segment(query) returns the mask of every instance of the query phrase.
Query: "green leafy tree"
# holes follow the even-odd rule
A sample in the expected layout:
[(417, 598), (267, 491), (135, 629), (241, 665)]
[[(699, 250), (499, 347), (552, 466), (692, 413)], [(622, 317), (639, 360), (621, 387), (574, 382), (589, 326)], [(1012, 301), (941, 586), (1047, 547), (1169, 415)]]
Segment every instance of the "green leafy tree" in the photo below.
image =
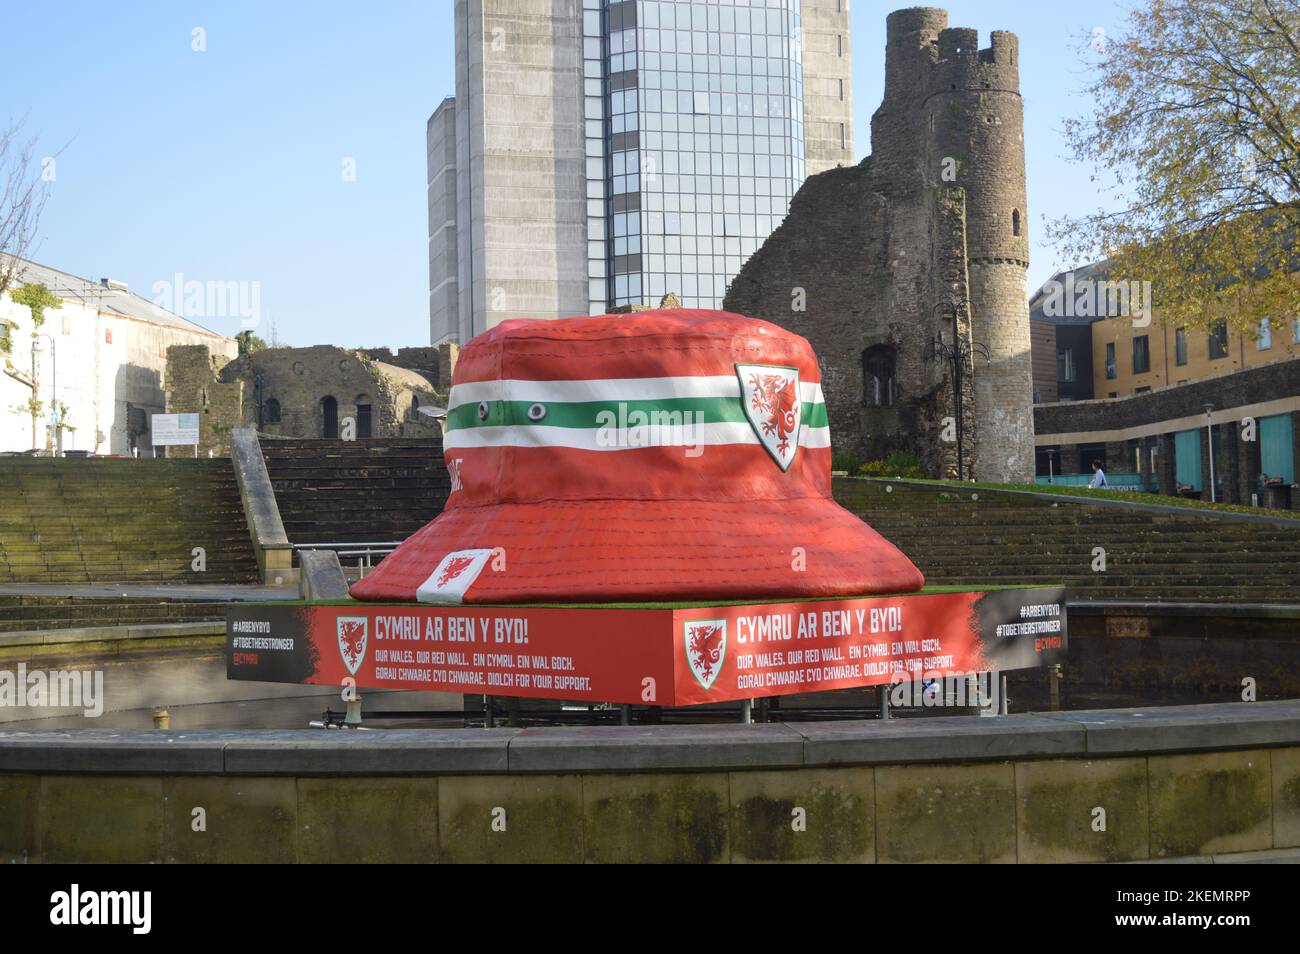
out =
[(262, 339), (254, 335), (251, 330), (246, 330), (238, 333), (235, 337), (238, 344), (238, 355), (242, 355), (255, 353), (264, 350), (268, 347), (267, 343)]
[(52, 294), (44, 284), (38, 283), (32, 284), (22, 284), (11, 293), (11, 299), (16, 303), (28, 307), (33, 319), (33, 339), (44, 322), (44, 310), (49, 309), (58, 309), (62, 307), (62, 301)]
[[(52, 294), (44, 284), (28, 282), (10, 292), (11, 299), (16, 303), (27, 307), (32, 317), (32, 330), (31, 334), (33, 354), (40, 334), (39, 330), (44, 323), (46, 309), (58, 309), (62, 307), (62, 301)], [(6, 349), (3, 373), (31, 389), (31, 395), (26, 406), (32, 421), (32, 440), (35, 447), (38, 422), (43, 410), (43, 405), (39, 398), (39, 382), (36, 377), (34, 364), (32, 374), (25, 373), (14, 366)]]
[(1300, 313), (1300, 285), (1293, 274), (1300, 260), (1296, 239), (1300, 218), (1300, 0), (1141, 0), (1131, 12), (1124, 34), (1113, 40), (1095, 37), (1088, 55), (1095, 75), (1088, 89), (1096, 105), (1092, 116), (1066, 121), (1066, 136), (1076, 159), (1094, 164), (1095, 176), (1114, 196), (1107, 209), (1050, 224), (1048, 232), (1073, 262), (1110, 258), (1107, 278), (1119, 281), (1151, 281), (1154, 303), (1167, 324), (1207, 327), (1222, 317), (1244, 331), (1266, 316)]

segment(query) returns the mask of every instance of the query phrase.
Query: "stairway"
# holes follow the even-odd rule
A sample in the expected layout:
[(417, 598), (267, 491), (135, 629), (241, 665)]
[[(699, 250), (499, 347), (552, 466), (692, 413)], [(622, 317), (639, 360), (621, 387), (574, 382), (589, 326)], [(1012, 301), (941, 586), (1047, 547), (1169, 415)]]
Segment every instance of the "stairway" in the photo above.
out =
[(93, 627), (147, 625), (224, 619), (227, 601), (162, 600), (155, 598), (127, 597), (73, 597), (0, 595), (0, 633), (23, 631)]
[(292, 544), (401, 541), (441, 513), (450, 488), (439, 439), (399, 438), (360, 439), (351, 441), (319, 439), (279, 439), (262, 436), (261, 446), (285, 531)]
[[(991, 584), (1065, 584), (1072, 599), (1109, 599), (1205, 602), (1300, 602), (1300, 520), (1293, 528), (1226, 516), (1197, 516), (1189, 509), (1185, 515), (1125, 506), (1082, 503), (987, 490), (846, 479), (835, 480), (835, 498), (905, 552), (924, 573), (928, 584), (980, 586)], [(1097, 547), (1105, 550), (1105, 572), (1093, 572)]]
[[(59, 583), (164, 581), (194, 583), (243, 583), (257, 581), (257, 568), (233, 470), (229, 459), (0, 458), (0, 494), (0, 583)], [(195, 547), (203, 548), (207, 567), (199, 572), (192, 568)]]

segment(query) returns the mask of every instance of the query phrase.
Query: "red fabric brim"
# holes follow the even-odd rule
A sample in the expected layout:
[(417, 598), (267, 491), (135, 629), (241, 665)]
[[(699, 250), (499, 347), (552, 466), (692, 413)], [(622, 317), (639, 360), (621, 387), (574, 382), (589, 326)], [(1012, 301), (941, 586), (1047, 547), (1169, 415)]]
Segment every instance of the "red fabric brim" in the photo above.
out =
[(923, 575), (907, 557), (861, 520), (826, 498), (742, 502), (601, 500), (500, 504), (450, 509), (413, 535), (350, 591), (357, 601), (415, 602), (417, 590), (450, 551), (499, 548), (505, 569), (485, 567), (463, 597), (465, 603), (512, 603), (716, 600), (846, 596), (915, 591), (924, 585)]

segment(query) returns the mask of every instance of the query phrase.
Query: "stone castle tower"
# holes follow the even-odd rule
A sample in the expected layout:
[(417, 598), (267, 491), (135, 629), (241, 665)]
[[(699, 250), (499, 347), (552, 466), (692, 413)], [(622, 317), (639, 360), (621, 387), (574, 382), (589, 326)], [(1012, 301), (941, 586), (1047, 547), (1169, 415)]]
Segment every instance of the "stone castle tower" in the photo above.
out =
[(979, 49), (977, 30), (948, 28), (945, 10), (914, 8), (894, 12), (887, 20), (885, 96), (872, 121), (872, 155), (855, 168), (834, 170), (809, 178), (795, 197), (785, 222), (746, 264), (729, 289), (724, 307), (770, 320), (808, 337), (821, 358), (834, 446), (872, 460), (894, 449), (911, 450), (934, 475), (957, 476), (952, 352), (954, 316), (961, 350), (967, 353), (960, 390), (963, 477), (1024, 483), (1033, 480), (1032, 388), (1027, 285), (1028, 247), (1022, 100), (1019, 91), (1017, 37), (995, 30), (989, 48)]

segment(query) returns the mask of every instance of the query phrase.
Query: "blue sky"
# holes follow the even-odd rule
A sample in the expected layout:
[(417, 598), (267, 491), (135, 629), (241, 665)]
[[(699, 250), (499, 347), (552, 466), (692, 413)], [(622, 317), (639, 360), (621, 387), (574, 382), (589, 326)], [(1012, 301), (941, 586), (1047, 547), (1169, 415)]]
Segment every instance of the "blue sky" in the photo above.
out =
[[(257, 282), (262, 313), (256, 334), (294, 345), (392, 346), (428, 344), (425, 121), (436, 104), (453, 90), (452, 0), (345, 2), (70, 2), (11, 4), (6, 11), (6, 48), (0, 62), (0, 120), (23, 118), (41, 156), (61, 150), (33, 259), (92, 279), (110, 275), (150, 298), (158, 281)], [(948, 3), (951, 25), (979, 28), (982, 46), (993, 28), (1020, 34), (1028, 161), (1032, 289), (1062, 264), (1043, 242), (1042, 218), (1095, 209), (1099, 203), (1088, 168), (1067, 163), (1062, 118), (1087, 112), (1079, 44), (1097, 27), (1115, 36), (1125, 15), (1119, 5), (965, 0)], [(869, 152), (869, 121), (883, 90), (884, 16), (905, 3), (853, 0), (855, 147), (859, 157)], [(198, 321), (229, 335), (241, 329), (238, 317), (207, 316)], [(344, 181), (344, 162), (355, 160), (355, 181)], [(205, 51), (195, 51), (194, 29), (201, 28)]]

